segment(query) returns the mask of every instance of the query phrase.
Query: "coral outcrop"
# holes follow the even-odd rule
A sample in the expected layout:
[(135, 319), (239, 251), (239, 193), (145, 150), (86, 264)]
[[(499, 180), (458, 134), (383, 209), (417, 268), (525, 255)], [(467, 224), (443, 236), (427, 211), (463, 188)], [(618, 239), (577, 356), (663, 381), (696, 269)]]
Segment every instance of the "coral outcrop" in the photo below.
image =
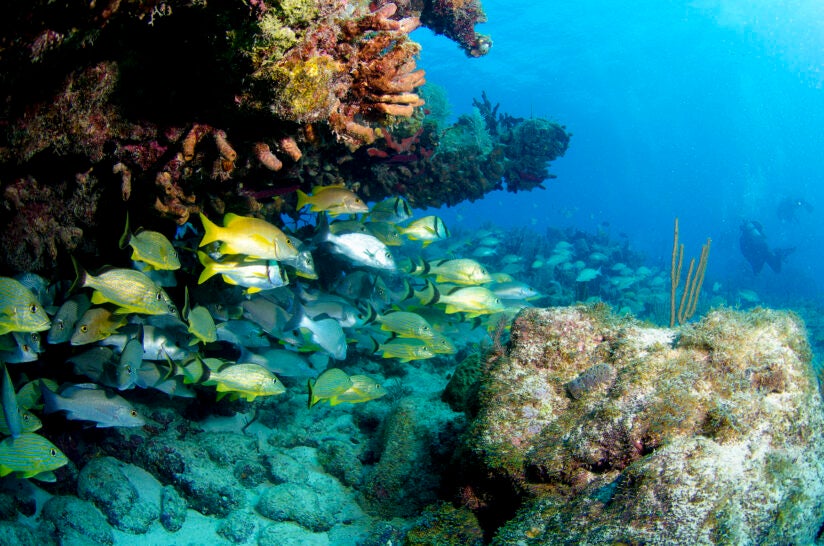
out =
[[(545, 164), (564, 153), (569, 136), (560, 125), (533, 119), (494, 138), (490, 147), (475, 149), (470, 141), (480, 134), (464, 131), (465, 119), (452, 128), (427, 121), (422, 89), (426, 77), (415, 61), (420, 47), (408, 34), (422, 23), (456, 41), (471, 57), (486, 54), (492, 41), (474, 30), (486, 18), (478, 0), (372, 2), (339, 0), (237, 3), (172, 1), (72, 5), (14, 0), (6, 9), (0, 42), (0, 111), (5, 122), (0, 128), (0, 207), (6, 212), (0, 221), (0, 273), (24, 270), (46, 272), (55, 261), (68, 264), (67, 255), (101, 248), (100, 235), (119, 231), (127, 209), (134, 224), (170, 232), (199, 212), (252, 214), (278, 221), (282, 212), (297, 217), (295, 189), (342, 182), (371, 200), (402, 194), (419, 208), (476, 199), (495, 189), (529, 190), (549, 176)], [(469, 139), (457, 148), (438, 150), (438, 140), (451, 130)]]
[(463, 491), (472, 490), (483, 502), (475, 505), (478, 515), (490, 525), (490, 510), (506, 511), (500, 499), (520, 498), (522, 503), (516, 514), (498, 529), (493, 543), (576, 544), (642, 543), (647, 544), (812, 544), (824, 520), (821, 504), (824, 446), (824, 404), (810, 362), (811, 356), (802, 322), (791, 313), (757, 309), (746, 313), (715, 309), (698, 322), (675, 330), (650, 328), (610, 315), (602, 306), (523, 310), (513, 323), (508, 354), (494, 361), (481, 387), (479, 411), (469, 430), (467, 457), (482, 464), (474, 476), (466, 478)]

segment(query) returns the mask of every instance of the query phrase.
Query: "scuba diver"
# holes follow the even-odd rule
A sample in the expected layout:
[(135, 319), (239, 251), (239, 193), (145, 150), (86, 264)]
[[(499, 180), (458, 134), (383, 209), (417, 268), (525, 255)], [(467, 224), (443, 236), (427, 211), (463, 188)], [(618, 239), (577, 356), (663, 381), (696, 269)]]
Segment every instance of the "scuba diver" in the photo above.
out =
[(789, 255), (795, 251), (795, 247), (769, 250), (761, 224), (756, 221), (745, 221), (741, 226), (741, 235), (739, 240), (741, 252), (745, 258), (750, 264), (755, 275), (759, 274), (765, 263), (776, 273), (780, 273), (782, 264)]
[(808, 213), (813, 213), (814, 207), (803, 198), (784, 198), (779, 203), (776, 209), (776, 214), (781, 221), (787, 223), (798, 223), (799, 219), (797, 215), (799, 211), (804, 210)]

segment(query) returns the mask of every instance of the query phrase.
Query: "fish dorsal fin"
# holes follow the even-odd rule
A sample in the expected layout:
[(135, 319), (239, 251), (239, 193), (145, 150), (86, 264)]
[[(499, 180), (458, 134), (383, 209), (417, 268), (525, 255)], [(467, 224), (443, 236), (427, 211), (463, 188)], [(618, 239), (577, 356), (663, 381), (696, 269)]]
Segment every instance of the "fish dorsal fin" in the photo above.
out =
[(316, 195), (326, 190), (335, 189), (346, 188), (345, 183), (336, 183), (338, 184), (333, 184), (325, 186), (312, 186), (312, 195)]
[(225, 214), (223, 221), (225, 227), (230, 227), (234, 223), (245, 218), (241, 216), (231, 212)]
[(120, 249), (125, 249), (129, 242), (130, 242), (131, 236), (129, 228), (129, 213), (127, 209), (126, 213), (125, 226), (124, 231), (119, 240), (118, 245)]

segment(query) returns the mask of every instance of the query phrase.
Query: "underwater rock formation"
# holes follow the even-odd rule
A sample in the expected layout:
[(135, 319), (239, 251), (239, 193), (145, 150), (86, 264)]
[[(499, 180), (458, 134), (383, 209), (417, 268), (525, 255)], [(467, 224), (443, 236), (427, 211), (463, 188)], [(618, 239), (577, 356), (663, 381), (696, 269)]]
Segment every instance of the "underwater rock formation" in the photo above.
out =
[(570, 137), (561, 126), (544, 120), (530, 120), (494, 136), (490, 149), (478, 150), (466, 141), (456, 149), (437, 150), (439, 137), (453, 131), (474, 138), (463, 118), (450, 128), (427, 120), (421, 89), (426, 78), (415, 62), (420, 46), (408, 36), (421, 23), (455, 40), (471, 57), (486, 54), (492, 42), (473, 28), (485, 18), (479, 1), (386, 2), (297, 0), (288, 2), (213, 3), (180, 1), (68, 5), (14, 0), (6, 9), (0, 45), (0, 110), (5, 121), (0, 128), (0, 207), (7, 212), (0, 223), (0, 272), (41, 271), (78, 250), (89, 252), (101, 247), (100, 235), (119, 231), (127, 208), (135, 224), (171, 230), (202, 210), (278, 218), (282, 212), (296, 216), (294, 190), (342, 182), (371, 200), (402, 194), (419, 208), (476, 199), (493, 189), (528, 190), (550, 177), (545, 164), (564, 153)]
[(654, 544), (741, 543), (800, 544), (813, 542), (824, 520), (821, 504), (824, 445), (824, 412), (803, 324), (791, 313), (758, 309), (746, 313), (714, 310), (699, 322), (674, 330), (650, 328), (610, 315), (604, 307), (578, 307), (523, 310), (513, 323), (508, 354), (494, 361), (480, 391), (481, 407), (468, 432), (469, 456), (483, 465), (464, 486), (495, 507), (492, 488), (508, 484), (523, 503), (515, 516), (498, 529), (493, 544), (510, 544), (527, 539), (536, 544), (582, 543), (593, 544), (636, 543)]

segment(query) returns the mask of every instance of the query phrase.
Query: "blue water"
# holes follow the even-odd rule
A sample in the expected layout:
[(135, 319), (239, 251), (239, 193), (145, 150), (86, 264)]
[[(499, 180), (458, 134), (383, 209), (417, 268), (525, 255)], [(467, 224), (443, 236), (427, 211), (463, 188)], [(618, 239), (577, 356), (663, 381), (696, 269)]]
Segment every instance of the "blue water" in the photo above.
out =
[[(515, 3), (502, 0), (483, 1), (489, 21), (477, 30), (492, 37), (494, 45), (487, 57), (469, 59), (453, 43), (422, 28), (412, 36), (424, 46), (419, 65), (427, 71), (427, 80), (447, 88), (454, 115), (471, 111), (472, 99), (484, 92), (506, 112), (519, 117), (540, 116), (563, 123), (573, 135), (568, 153), (554, 162), (550, 170), (559, 177), (546, 183), (548, 189), (518, 194), (496, 192), (478, 202), (440, 211), (447, 224), (474, 226), (488, 220), (503, 226), (534, 226), (538, 234), (548, 227), (575, 227), (589, 232), (605, 226), (616, 238), (623, 234), (656, 265), (669, 264), (674, 217), (678, 216), (687, 256), (697, 255), (707, 236), (713, 240), (706, 282), (755, 290), (769, 306), (788, 306), (803, 300), (807, 305), (822, 301), (824, 187), (819, 184), (824, 172), (824, 4), (817, 1), (721, 0), (670, 2), (652, 0)], [(770, 247), (797, 247), (778, 275), (767, 267), (756, 277), (739, 250), (739, 227), (745, 218), (761, 221)], [(798, 212), (797, 222), (782, 222), (775, 210), (781, 198), (805, 198), (816, 209)]]

